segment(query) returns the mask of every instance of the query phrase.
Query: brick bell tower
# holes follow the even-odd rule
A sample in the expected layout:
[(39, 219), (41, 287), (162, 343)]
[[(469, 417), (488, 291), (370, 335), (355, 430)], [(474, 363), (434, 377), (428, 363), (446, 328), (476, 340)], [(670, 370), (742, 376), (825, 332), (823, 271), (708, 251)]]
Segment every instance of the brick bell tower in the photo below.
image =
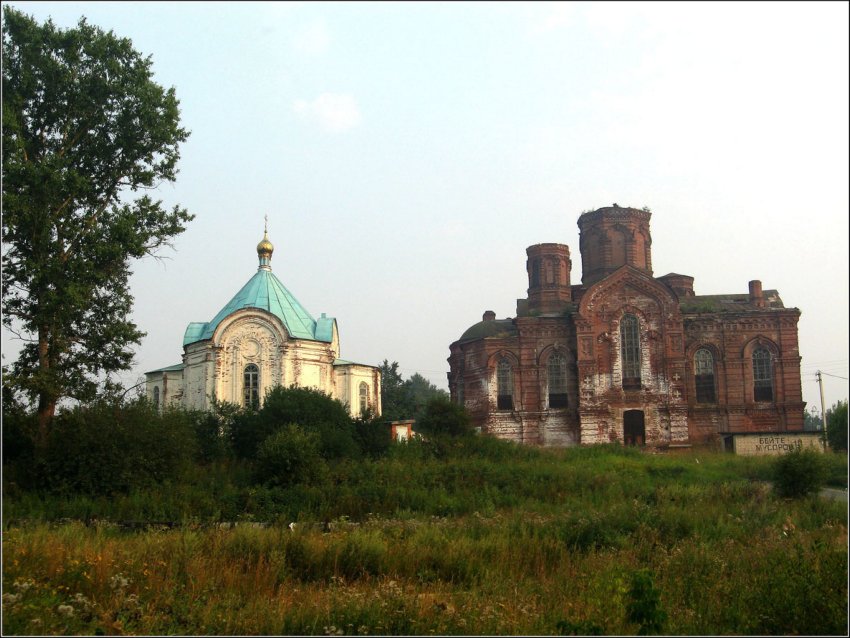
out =
[(535, 244), (527, 248), (527, 269), (529, 285), (528, 290), (528, 309), (531, 314), (543, 315), (550, 314), (559, 314), (564, 311), (571, 300), (571, 286), (570, 281), (571, 263), (569, 249), (567, 245), (552, 243)]
[(582, 262), (582, 285), (588, 286), (612, 273), (624, 265), (631, 265), (652, 277), (650, 221), (651, 213), (647, 210), (619, 207), (616, 203), (611, 206), (582, 214), (577, 221), (580, 231), (580, 250)]

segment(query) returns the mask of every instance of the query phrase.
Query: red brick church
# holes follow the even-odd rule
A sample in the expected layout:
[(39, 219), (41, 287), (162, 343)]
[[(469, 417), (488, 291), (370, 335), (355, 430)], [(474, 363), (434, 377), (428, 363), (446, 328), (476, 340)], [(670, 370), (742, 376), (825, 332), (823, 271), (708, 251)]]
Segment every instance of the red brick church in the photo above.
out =
[(482, 432), (528, 444), (555, 446), (609, 442), (666, 447), (718, 441), (731, 435), (756, 432), (802, 432), (803, 410), (797, 326), (800, 310), (785, 308), (776, 290), (763, 290), (759, 280), (750, 281), (747, 294), (694, 295), (693, 277), (674, 273), (653, 277), (649, 211), (613, 206), (580, 215), (581, 284), (572, 285), (570, 251), (567, 245), (550, 243), (527, 247), (528, 298), (517, 300), (516, 318), (498, 319), (489, 311), (450, 345), (448, 381), (453, 400), (465, 406)]

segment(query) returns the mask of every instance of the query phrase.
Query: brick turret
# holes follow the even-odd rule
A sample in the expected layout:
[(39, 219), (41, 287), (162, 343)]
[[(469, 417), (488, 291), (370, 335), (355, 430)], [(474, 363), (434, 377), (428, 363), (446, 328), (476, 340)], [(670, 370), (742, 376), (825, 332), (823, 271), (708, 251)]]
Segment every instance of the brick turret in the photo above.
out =
[(651, 213), (647, 210), (620, 207), (616, 203), (613, 206), (582, 214), (578, 221), (580, 232), (580, 249), (582, 261), (582, 284), (587, 286), (605, 277), (624, 265), (628, 264), (652, 276), (651, 252), (651, 238), (649, 228)]
[(571, 300), (571, 288), (570, 281), (571, 263), (569, 249), (565, 244), (545, 243), (531, 246), (527, 248), (527, 269), (529, 285), (528, 292), (528, 311), (532, 314), (555, 314), (563, 312)]

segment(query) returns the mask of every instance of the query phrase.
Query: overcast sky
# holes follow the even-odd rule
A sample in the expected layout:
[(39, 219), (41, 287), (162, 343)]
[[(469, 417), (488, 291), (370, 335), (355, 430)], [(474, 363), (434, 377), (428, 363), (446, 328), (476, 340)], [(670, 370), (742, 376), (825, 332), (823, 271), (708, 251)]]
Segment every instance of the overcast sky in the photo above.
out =
[[(133, 266), (134, 321), (147, 333), (125, 382), (134, 382), (143, 372), (181, 362), (183, 332), (190, 321), (209, 321), (255, 272), (264, 216), (268, 214), (274, 273), (315, 317), (324, 312), (338, 320), (343, 358), (373, 365), (398, 360), (405, 378), (417, 372), (446, 389), (448, 346), (489, 309), (502, 318), (516, 316), (516, 299), (526, 297), (525, 247), (539, 242), (566, 243), (572, 252), (572, 283), (581, 282), (577, 220), (581, 212), (613, 204), (650, 208), (654, 275), (676, 272), (693, 276), (696, 294), (746, 293), (752, 278), (779, 292), (786, 306), (799, 308), (804, 400), (820, 407), (815, 370), (848, 378), (848, 2), (523, 3), (15, 2), (6, 3), (67, 28), (80, 18), (132, 40), (137, 50), (151, 55), (157, 82), (175, 88), (190, 138), (183, 147), (178, 180), (159, 189), (164, 203), (184, 205), (197, 216), (163, 261), (146, 260)], [(825, 376), (826, 404), (848, 397), (848, 381)], [(4, 332), (6, 354), (16, 347)]]

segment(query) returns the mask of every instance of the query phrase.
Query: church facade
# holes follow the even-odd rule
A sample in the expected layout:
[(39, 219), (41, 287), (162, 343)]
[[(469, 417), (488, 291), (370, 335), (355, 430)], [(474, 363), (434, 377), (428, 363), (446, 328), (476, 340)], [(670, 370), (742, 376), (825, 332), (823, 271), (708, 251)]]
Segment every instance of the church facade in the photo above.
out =
[(190, 323), (184, 333), (182, 362), (146, 373), (146, 394), (156, 406), (178, 406), (189, 409), (208, 410), (214, 399), (255, 409), (260, 406), (266, 393), (277, 385), (315, 388), (348, 405), (350, 413), (355, 417), (368, 408), (378, 415), (381, 411), (380, 368), (341, 359), (339, 333), (336, 319), (323, 314), (316, 320), (271, 271), (271, 260), (274, 249), (266, 233), (257, 247), (259, 269), (211, 321)]
[(691, 276), (672, 273), (657, 278), (652, 274), (650, 211), (612, 205), (579, 216), (582, 283), (572, 285), (570, 247), (550, 242), (527, 248), (528, 298), (517, 300), (516, 318), (498, 319), (489, 311), (450, 345), (448, 382), (453, 400), (465, 406), (482, 432), (523, 443), (554, 447), (609, 442), (670, 448), (725, 440), (728, 447), (736, 433), (803, 432), (803, 409), (797, 326), (800, 310), (785, 307), (776, 290), (763, 290), (760, 280), (749, 281), (747, 293), (696, 296)]

